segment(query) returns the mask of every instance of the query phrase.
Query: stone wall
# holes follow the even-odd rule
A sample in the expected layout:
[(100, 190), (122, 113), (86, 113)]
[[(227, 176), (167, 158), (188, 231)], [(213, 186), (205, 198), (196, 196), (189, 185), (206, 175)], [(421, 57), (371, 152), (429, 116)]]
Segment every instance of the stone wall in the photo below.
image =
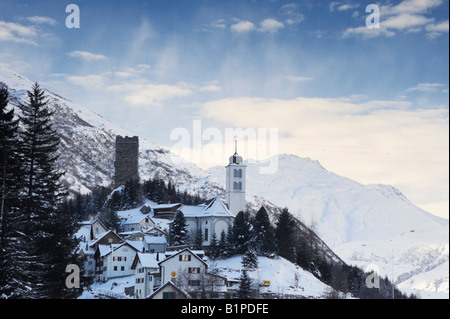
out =
[(137, 136), (129, 137), (116, 136), (116, 151), (114, 167), (115, 169), (115, 176), (114, 180), (115, 188), (125, 184), (126, 182), (139, 179), (138, 170), (139, 172), (139, 140)]

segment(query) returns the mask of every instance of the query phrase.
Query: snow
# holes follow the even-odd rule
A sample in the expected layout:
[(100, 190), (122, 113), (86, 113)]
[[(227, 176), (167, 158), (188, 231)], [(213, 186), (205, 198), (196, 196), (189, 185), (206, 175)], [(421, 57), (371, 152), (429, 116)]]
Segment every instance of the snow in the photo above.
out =
[[(259, 283), (270, 281), (270, 286), (260, 288), (262, 293), (268, 293), (294, 295), (299, 297), (312, 298), (322, 298), (325, 293), (331, 289), (331, 288), (320, 281), (310, 273), (281, 257), (273, 259), (258, 256), (258, 268), (253, 271), (248, 271), (249, 277)], [(242, 255), (236, 255), (236, 256), (223, 260), (208, 261), (209, 269), (214, 267), (218, 269), (220, 275), (233, 280), (239, 281), (241, 274), (241, 263)], [(297, 273), (298, 286), (296, 286), (295, 276)]]

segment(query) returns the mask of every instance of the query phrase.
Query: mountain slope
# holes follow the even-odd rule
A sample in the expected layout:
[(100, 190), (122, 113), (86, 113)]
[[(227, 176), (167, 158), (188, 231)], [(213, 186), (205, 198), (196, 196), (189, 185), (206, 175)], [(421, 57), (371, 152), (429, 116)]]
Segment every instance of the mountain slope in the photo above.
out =
[[(439, 298), (443, 297), (448, 298), (448, 268), (442, 267), (448, 264), (448, 220), (437, 217), (412, 204), (400, 191), (389, 185), (363, 185), (329, 171), (322, 167), (319, 162), (293, 155), (278, 155), (278, 169), (276, 174), (270, 175), (259, 174), (259, 168), (266, 166), (271, 159), (255, 163), (247, 163), (247, 186), (249, 192), (258, 194), (276, 205), (287, 206), (296, 217), (314, 229), (323, 241), (348, 264), (376, 269), (382, 274), (394, 279), (405, 291), (418, 293), (423, 297)], [(212, 168), (208, 172), (216, 177), (217, 181), (223, 182), (225, 177), (219, 168)], [(422, 280), (421, 274), (427, 278)]]

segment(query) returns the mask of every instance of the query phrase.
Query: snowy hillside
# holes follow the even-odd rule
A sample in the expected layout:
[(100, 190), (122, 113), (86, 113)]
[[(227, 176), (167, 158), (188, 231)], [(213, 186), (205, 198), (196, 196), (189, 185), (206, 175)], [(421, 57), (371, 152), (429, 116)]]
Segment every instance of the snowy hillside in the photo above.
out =
[[(316, 161), (291, 155), (278, 155), (278, 171), (272, 175), (259, 174), (259, 168), (266, 166), (270, 159), (256, 163), (248, 163), (247, 174), (247, 186), (249, 192), (258, 194), (277, 205), (288, 207), (293, 214), (307, 225), (314, 225), (317, 234), (348, 264), (379, 269), (380, 273), (394, 279), (407, 292), (419, 293), (422, 298), (449, 298), (448, 284), (449, 280), (448, 255), (449, 221), (430, 214), (411, 203), (399, 190), (387, 185), (364, 185), (326, 170)], [(219, 168), (211, 168), (208, 172), (212, 174), (217, 181), (223, 183), (225, 177)]]

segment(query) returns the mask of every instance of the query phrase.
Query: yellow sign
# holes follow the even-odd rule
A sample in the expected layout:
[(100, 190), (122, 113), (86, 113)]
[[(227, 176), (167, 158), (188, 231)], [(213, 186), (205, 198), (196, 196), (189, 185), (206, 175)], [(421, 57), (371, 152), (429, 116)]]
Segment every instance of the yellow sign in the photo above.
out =
[(176, 277), (176, 272), (174, 271), (172, 271), (171, 274), (172, 277)]
[(265, 281), (263, 282), (264, 286), (270, 286), (270, 281)]

